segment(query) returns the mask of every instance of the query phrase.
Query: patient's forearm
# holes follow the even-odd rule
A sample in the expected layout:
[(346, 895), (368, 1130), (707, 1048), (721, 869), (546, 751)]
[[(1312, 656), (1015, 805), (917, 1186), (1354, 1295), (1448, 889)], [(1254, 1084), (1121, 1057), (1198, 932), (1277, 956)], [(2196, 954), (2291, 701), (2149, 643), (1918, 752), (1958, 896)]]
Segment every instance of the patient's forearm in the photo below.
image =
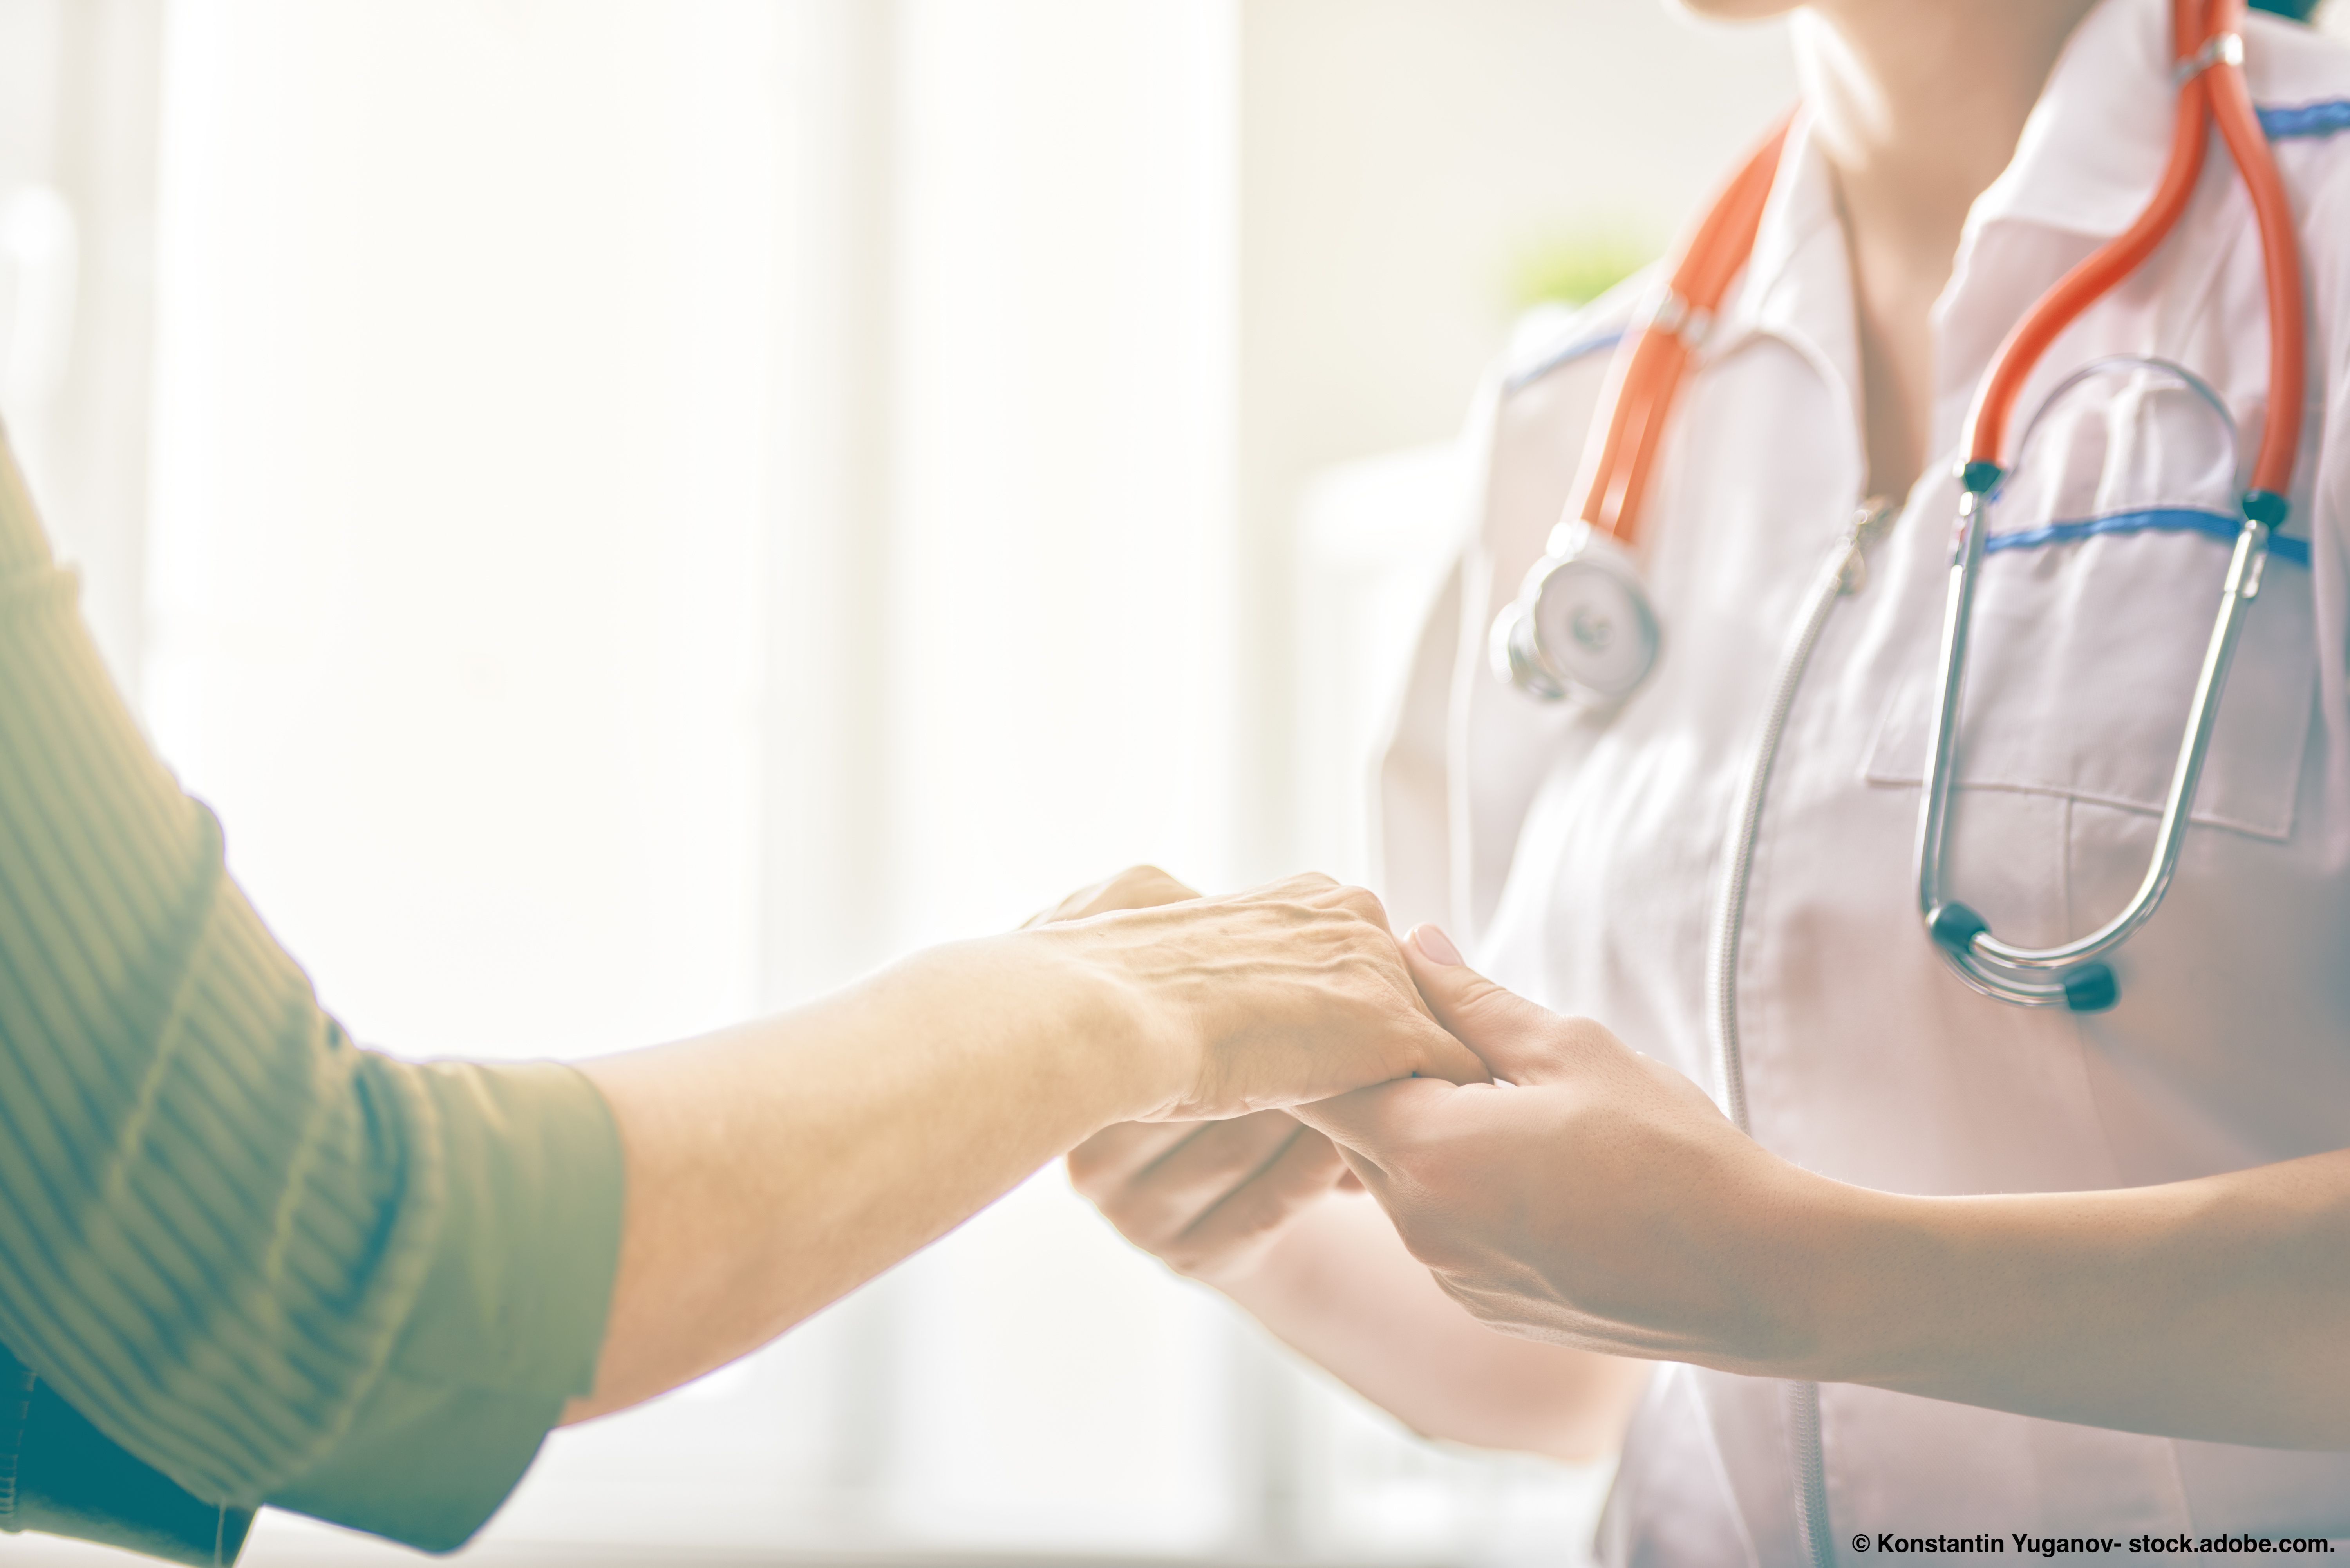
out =
[(637, 1402), (747, 1352), (952, 1227), (1049, 1159), (1112, 1123), (1138, 1119), (1213, 1119), (1314, 1100), (1398, 1077), (1483, 1080), (1483, 1064), (1429, 1017), (1372, 896), (1311, 874), (1234, 895), (1098, 916), (930, 951), (798, 1012), (697, 1041), (603, 1060), (588, 1068), (619, 1122), (628, 1183), (619, 1268), (596, 1388), (567, 1412), (576, 1420)]
[(1649, 1365), (1513, 1336), (1482, 1324), (1440, 1289), (1425, 1266), (1410, 1256), (1378, 1204), (1359, 1194), (1337, 1194), (1294, 1220), (1267, 1255), (1243, 1276), (1216, 1282), (1273, 1333), (1416, 1431), (1431, 1438), (1575, 1461), (1596, 1458), (1616, 1446), (1649, 1374)]
[(1147, 1112), (1165, 1093), (1162, 1064), (1151, 1058), (1116, 993), (1033, 935), (977, 941), (923, 953), (819, 1003), (704, 1038), (586, 1064), (619, 1122), (629, 1173), (622, 1249), (596, 1389), (565, 1412), (575, 1421), (638, 1403), (751, 1350), (943, 1233), (1102, 1125)]

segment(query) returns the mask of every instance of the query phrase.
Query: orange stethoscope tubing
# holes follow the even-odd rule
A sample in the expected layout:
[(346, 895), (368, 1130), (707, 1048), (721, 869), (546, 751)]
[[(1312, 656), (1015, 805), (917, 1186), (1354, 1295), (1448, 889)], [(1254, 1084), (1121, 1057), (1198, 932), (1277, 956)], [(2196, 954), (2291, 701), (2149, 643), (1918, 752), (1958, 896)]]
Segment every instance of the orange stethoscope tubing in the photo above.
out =
[(1961, 479), (1969, 492), (1987, 494), (2003, 475), (2002, 451), (2012, 409), (2024, 381), (2054, 338), (2085, 310), (2143, 263), (2177, 225), (2199, 178), (2213, 122), (2243, 180), (2257, 218), (2265, 273), (2271, 363), (2267, 416), (2245, 500), (2247, 514), (2272, 529), (2284, 520), (2303, 429), (2306, 337), (2301, 258), (2290, 201), (2240, 69), (2243, 0), (2212, 0), (2207, 22), (2199, 0), (2173, 0), (2173, 31), (2180, 71), (2193, 73), (2180, 86), (2171, 151), (2162, 182), (2131, 227), (2079, 264), (2026, 314), (2001, 346), (1970, 416)]
[[(2244, 503), (2248, 515), (2273, 529), (2282, 524), (2299, 449), (2305, 389), (2305, 317), (2301, 261), (2291, 205), (2241, 70), (2241, 0), (2173, 0), (2173, 38), (2182, 80), (2168, 162), (2154, 197), (2128, 229), (2083, 261), (2027, 311), (1996, 353), (1969, 418), (1960, 478), (1969, 493), (1986, 494), (2003, 477), (2002, 449), (2017, 395), (2045, 351), (2067, 326), (2143, 263), (2175, 228), (2199, 182), (2213, 124), (2244, 180), (2259, 224), (2269, 306), (2270, 374), (2268, 412)], [(1642, 500), (1670, 406), (1727, 291), (1751, 255), (1793, 119), (1792, 112), (1752, 149), (1668, 259), (1668, 286), (1614, 354), (1601, 403), (1607, 416), (1591, 431), (1567, 513), (1629, 546), (1636, 536)]]
[[(2082, 262), (2026, 314), (1999, 349), (1970, 418), (1941, 649), (1939, 693), (1929, 729), (1917, 853), (1918, 906), (1930, 938), (1959, 979), (1982, 994), (2016, 1004), (2096, 1012), (2116, 1005), (2119, 983), (2106, 958), (2158, 909), (2178, 867), (2220, 699), (2250, 605), (2259, 594), (2272, 535), (2287, 516), (2303, 421), (2305, 370), (2304, 310), (2298, 242), (2291, 205), (2241, 76), (2243, 0), (2174, 0), (2178, 107), (2169, 164), (2153, 199), (2128, 229)], [(1988, 509), (2006, 472), (2002, 461), (2007, 421), (2020, 388), (2049, 345), (2086, 307), (2145, 260), (2175, 227), (2198, 182), (2214, 122), (2255, 209), (2262, 244), (2270, 330), (2269, 400), (2262, 441), (2239, 506), (2241, 522), (2144, 877), (2121, 910), (2087, 935), (2043, 948), (2000, 940), (1981, 913), (1949, 894), (1944, 875), (1960, 748), (1960, 711), (1975, 585), (1988, 545)]]
[(1696, 348), (1700, 344), (1731, 284), (1750, 256), (1794, 116), (1791, 111), (1748, 155), (1706, 205), (1697, 224), (1678, 244), (1669, 263), (1668, 290), (1613, 355), (1600, 406), (1609, 411), (1583, 456), (1568, 513), (1629, 545), (1665, 420)]

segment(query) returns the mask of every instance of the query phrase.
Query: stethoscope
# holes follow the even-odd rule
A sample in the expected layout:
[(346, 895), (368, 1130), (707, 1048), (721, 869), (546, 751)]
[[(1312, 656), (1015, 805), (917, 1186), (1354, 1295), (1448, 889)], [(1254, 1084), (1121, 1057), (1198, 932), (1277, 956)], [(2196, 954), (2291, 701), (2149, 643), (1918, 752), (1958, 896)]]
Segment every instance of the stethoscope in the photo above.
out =
[[(2171, 882), (2246, 607), (2258, 594), (2272, 533), (2284, 523), (2303, 421), (2305, 337), (2300, 256), (2290, 204), (2242, 78), (2241, 1), (2172, 0), (2178, 111), (2168, 161), (2157, 192), (2131, 227), (2071, 270), (2026, 313), (1998, 350), (1969, 416), (1941, 644), (1939, 696), (1930, 729), (1917, 853), (1918, 906), (1929, 936), (1960, 979), (1982, 994), (2018, 1004), (2098, 1012), (2117, 1000), (2116, 981), (2104, 959), (2154, 913)], [(1960, 706), (1974, 594), (1988, 535), (1988, 509), (2012, 469), (1999, 460), (2020, 388), (2062, 330), (2135, 270), (2175, 227), (2195, 189), (2215, 121), (2256, 212), (2264, 263), (2271, 348), (2268, 411), (2249, 487), (2239, 499), (2240, 528), (2144, 878), (2124, 909), (2090, 934), (2054, 947), (2028, 948), (1999, 940), (1981, 914), (1946, 892), (1944, 865), (1958, 757)], [(1640, 502), (1675, 394), (1731, 282), (1750, 257), (1788, 132), (1783, 121), (1731, 176), (1669, 260), (1668, 286), (1616, 350), (1565, 516), (1492, 630), (1495, 666), (1538, 697), (1605, 708), (1630, 696), (1656, 663), (1661, 631), (1631, 554)], [(2137, 358), (2127, 363), (2172, 375), (2227, 417), (2224, 403), (2199, 379), (2177, 366)], [(2066, 379), (2050, 403), (2084, 377), (2112, 367), (2105, 360)]]

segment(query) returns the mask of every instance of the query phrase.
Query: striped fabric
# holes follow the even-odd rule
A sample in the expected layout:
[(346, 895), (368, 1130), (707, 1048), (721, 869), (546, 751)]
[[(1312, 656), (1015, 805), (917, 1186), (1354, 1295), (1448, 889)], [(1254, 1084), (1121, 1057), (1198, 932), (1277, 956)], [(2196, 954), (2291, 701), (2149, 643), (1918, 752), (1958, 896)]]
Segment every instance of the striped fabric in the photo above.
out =
[(2266, 107), (2257, 109), (2257, 115), (2266, 135), (2272, 140), (2332, 136), (2350, 128), (2350, 100), (2334, 99), (2289, 106)]
[[(2193, 507), (2158, 507), (2110, 514), (2090, 518), (2056, 522), (2035, 527), (1991, 534), (1983, 544), (1987, 553), (2030, 549), (2077, 542), (2091, 537), (2148, 532), (2197, 533), (2232, 547), (2246, 524), (2241, 515)], [(2272, 534), (2268, 547), (2272, 558), (2306, 570), (2312, 564), (2309, 539)]]
[(567, 1397), (589, 1387), (618, 1247), (622, 1172), (616, 1130), (593, 1085), (561, 1065), (405, 1064), (354, 1047), (224, 872), (219, 826), (156, 760), (111, 687), (76, 611), (74, 577), (53, 565), (16, 466), (0, 439), (0, 1339), (107, 1439), (210, 1504), (276, 1503), (435, 1550), (459, 1544), (504, 1501)]

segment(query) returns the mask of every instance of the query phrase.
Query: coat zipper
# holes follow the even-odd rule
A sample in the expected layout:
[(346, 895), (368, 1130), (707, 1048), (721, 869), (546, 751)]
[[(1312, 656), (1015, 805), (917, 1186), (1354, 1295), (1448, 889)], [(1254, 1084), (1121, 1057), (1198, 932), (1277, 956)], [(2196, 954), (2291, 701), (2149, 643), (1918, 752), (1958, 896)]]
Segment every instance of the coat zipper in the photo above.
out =
[[(1720, 1090), (1725, 1108), (1739, 1130), (1751, 1134), (1737, 1010), (1737, 965), (1752, 865), (1771, 775), (1790, 712), (1815, 647), (1837, 599), (1864, 590), (1868, 576), (1865, 548), (1895, 516), (1891, 504), (1874, 498), (1863, 504), (1837, 542), (1807, 598), (1800, 627), (1783, 660), (1731, 822), (1725, 858), (1725, 877), (1708, 954), (1707, 982)], [(1794, 1476), (1798, 1532), (1804, 1557), (1815, 1568), (1835, 1568), (1836, 1557), (1827, 1504), (1817, 1384), (1790, 1381), (1782, 1386)]]

